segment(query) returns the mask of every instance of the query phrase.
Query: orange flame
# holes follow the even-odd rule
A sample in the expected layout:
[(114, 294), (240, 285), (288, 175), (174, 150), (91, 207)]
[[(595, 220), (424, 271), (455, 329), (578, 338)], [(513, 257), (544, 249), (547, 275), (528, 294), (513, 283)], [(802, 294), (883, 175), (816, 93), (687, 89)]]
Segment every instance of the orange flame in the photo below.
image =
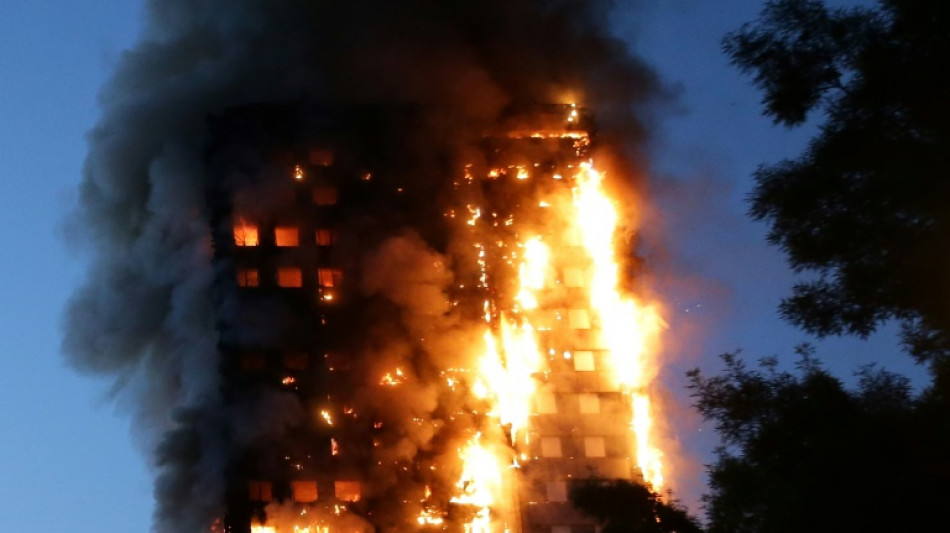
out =
[(621, 294), (619, 290), (620, 270), (614, 249), (614, 240), (618, 227), (618, 215), (616, 209), (602, 188), (603, 174), (594, 169), (592, 163), (584, 163), (575, 177), (574, 201), (577, 225), (582, 237), (582, 244), (592, 261), (589, 283), (591, 309), (600, 323), (601, 342), (607, 349), (608, 360), (618, 382), (623, 388), (630, 401), (633, 414), (631, 425), (634, 435), (636, 464), (640, 468), (644, 478), (657, 491), (663, 486), (662, 453), (655, 447), (655, 438), (651, 433), (653, 415), (650, 399), (645, 390), (655, 376), (655, 369), (650, 358), (664, 324), (655, 307), (642, 305), (632, 298)]

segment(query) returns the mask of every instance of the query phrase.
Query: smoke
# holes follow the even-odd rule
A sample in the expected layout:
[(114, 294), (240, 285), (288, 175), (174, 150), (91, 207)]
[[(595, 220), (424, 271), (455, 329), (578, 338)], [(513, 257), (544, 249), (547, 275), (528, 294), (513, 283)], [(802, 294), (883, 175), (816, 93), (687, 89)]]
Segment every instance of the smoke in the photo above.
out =
[[(654, 74), (605, 31), (613, 3), (587, 0), (375, 1), (154, 0), (147, 3), (147, 23), (139, 44), (124, 54), (100, 97), (102, 116), (91, 132), (78, 209), (70, 220), (92, 254), (87, 279), (70, 300), (65, 315), (64, 353), (78, 370), (111, 377), (116, 398), (135, 420), (136, 434), (151, 451), (156, 474), (154, 532), (199, 533), (223, 514), (227, 489), (238, 459), (249, 445), (273, 441), (315, 416), (290, 393), (254, 389), (225, 402), (220, 343), (255, 340), (224, 338), (219, 321), (239, 316), (257, 325), (244, 334), (280, 337), (279, 317), (242, 307), (218, 280), (229, 264), (214, 259), (213, 228), (207, 192), (226, 186), (230, 177), (208, 171), (209, 118), (247, 105), (404, 105), (419, 108), (420, 119), (388, 125), (392, 146), (379, 148), (389, 167), (403, 169), (392, 181), (407, 190), (407, 203), (349, 215), (353, 236), (340, 254), (361, 267), (365, 306), (355, 317), (376, 324), (370, 332), (344, 321), (364, 383), (353, 395), (354, 408), (385, 421), (384, 447), (376, 461), (435, 463), (452, 449), (451, 438), (438, 436), (457, 409), (458, 398), (445, 397), (429, 385), (452, 358), (465, 357), (459, 346), (471, 345), (472, 334), (451, 308), (446, 289), (453, 278), (447, 233), (438, 231), (438, 201), (450, 180), (445, 173), (515, 105), (582, 100), (598, 119), (599, 133), (629, 167), (636, 167), (650, 106), (663, 92)], [(440, 480), (412, 479), (379, 471), (381, 482), (368, 495), (383, 503), (399, 485), (409, 491)], [(381, 375), (402, 367), (413, 390), (383, 397), (368, 390)], [(262, 206), (273, 189), (266, 187), (246, 203)]]

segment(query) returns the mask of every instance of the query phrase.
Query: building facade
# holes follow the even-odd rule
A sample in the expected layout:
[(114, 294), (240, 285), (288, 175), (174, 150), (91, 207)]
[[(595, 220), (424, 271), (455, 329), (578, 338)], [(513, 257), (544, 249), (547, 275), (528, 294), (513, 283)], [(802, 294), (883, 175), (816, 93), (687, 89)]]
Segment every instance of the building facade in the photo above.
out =
[[(596, 528), (568, 503), (570, 484), (589, 477), (630, 478), (640, 476), (631, 424), (630, 388), (619, 375), (601, 331), (603, 320), (592, 306), (591, 272), (597, 269), (574, 215), (578, 175), (588, 171), (592, 143), (590, 118), (572, 105), (532, 106), (511, 112), (506, 120), (469, 136), (453, 150), (424, 151), (425, 140), (405, 134), (422, 118), (415, 107), (327, 107), (296, 105), (237, 108), (210, 119), (207, 157), (209, 217), (213, 239), (224, 406), (273, 425), (245, 442), (242, 435), (221, 435), (240, 443), (238, 456), (230, 458), (226, 515), (219, 527), (229, 533), (268, 531), (443, 531), (533, 533), (589, 533)], [(488, 465), (475, 464), (476, 450), (488, 453)]]

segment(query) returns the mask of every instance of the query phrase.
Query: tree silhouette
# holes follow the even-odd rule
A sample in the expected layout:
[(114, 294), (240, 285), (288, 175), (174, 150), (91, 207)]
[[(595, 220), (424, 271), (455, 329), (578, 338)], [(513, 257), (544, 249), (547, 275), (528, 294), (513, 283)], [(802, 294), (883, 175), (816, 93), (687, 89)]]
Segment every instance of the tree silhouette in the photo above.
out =
[(724, 50), (763, 92), (764, 113), (785, 126), (801, 125), (809, 116), (822, 116), (819, 132), (799, 158), (761, 167), (756, 173), (757, 186), (751, 197), (751, 215), (769, 225), (769, 241), (783, 249), (794, 270), (815, 274), (794, 287), (793, 294), (781, 303), (781, 311), (788, 320), (818, 335), (851, 333), (866, 336), (890, 318), (902, 322), (904, 344), (919, 361), (927, 361), (940, 374), (950, 355), (950, 169), (950, 3), (943, 0), (880, 0), (875, 8), (830, 9), (818, 0), (782, 0), (767, 2), (760, 20), (725, 37)]
[(626, 480), (595, 479), (586, 480), (571, 487), (570, 500), (577, 509), (598, 521), (601, 533), (698, 533), (702, 531), (696, 521), (681, 507), (675, 502), (665, 503), (660, 496), (643, 485)]
[(778, 370), (775, 359), (763, 359), (759, 369), (750, 369), (734, 354), (725, 355), (726, 372), (710, 378), (695, 370), (690, 373), (690, 387), (701, 415), (714, 423), (723, 441), (714, 464), (709, 467), (710, 494), (705, 497), (709, 533), (863, 532), (940, 531), (946, 527), (942, 507), (950, 496), (950, 427), (946, 402), (929, 392), (915, 399), (906, 378), (868, 367), (859, 372), (858, 389), (851, 392), (819, 366), (808, 348), (800, 348), (801, 359), (797, 374)]

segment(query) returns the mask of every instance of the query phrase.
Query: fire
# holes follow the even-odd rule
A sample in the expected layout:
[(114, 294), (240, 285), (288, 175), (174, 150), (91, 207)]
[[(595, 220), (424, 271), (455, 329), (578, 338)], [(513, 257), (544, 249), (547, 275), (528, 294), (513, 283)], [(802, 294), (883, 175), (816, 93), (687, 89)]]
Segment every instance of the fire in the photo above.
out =
[(480, 362), (479, 377), (474, 386), (473, 391), (477, 397), (491, 399), (494, 405), (491, 414), (497, 416), (502, 425), (510, 426), (512, 445), (527, 425), (531, 410), (536, 385), (533, 377), (540, 367), (542, 357), (531, 325), (526, 322), (520, 325), (502, 314), (500, 328), (501, 345), (504, 352), (504, 358), (492, 332), (487, 330), (484, 336), (486, 349)]
[(423, 505), (423, 509), (417, 517), (417, 523), (422, 526), (430, 526), (441, 525), (445, 522), (442, 514), (427, 504), (432, 494), (430, 486), (426, 485), (425, 489), (424, 498), (420, 501)]
[[(549, 350), (549, 354), (541, 347), (540, 332), (550, 328), (542, 319), (545, 312), (573, 328), (590, 329), (595, 338), (592, 340), (603, 359), (596, 370), (612, 374), (630, 410), (631, 458), (647, 484), (659, 491), (664, 485), (663, 455), (656, 444), (654, 424), (655, 408), (650, 396), (650, 386), (656, 372), (653, 360), (663, 323), (656, 306), (647, 305), (624, 293), (622, 288), (621, 265), (614, 247), (622, 222), (614, 203), (603, 188), (603, 175), (589, 161), (574, 167), (570, 176), (556, 174), (551, 178), (569, 182), (570, 191), (564, 190), (562, 197), (545, 197), (537, 205), (549, 210), (560, 224), (557, 233), (542, 231), (520, 238), (514, 243), (513, 251), (502, 256), (517, 271), (513, 299), (510, 310), (499, 307), (493, 295), (483, 301), (484, 345), (470, 389), (474, 396), (489, 403), (489, 414), (510, 431), (514, 467), (529, 459), (530, 426), (540, 382), (537, 378), (547, 371), (547, 358), (561, 352), (570, 361), (572, 350)], [(497, 465), (506, 462), (475, 439), (460, 453), (465, 467), (459, 486), (464, 496), (452, 501), (466, 501), (485, 511), (485, 516), (479, 515), (467, 527), (466, 531), (489, 531), (487, 512), (492, 503), (488, 486), (501, 481), (500, 475), (489, 480), (471, 478), (477, 472), (494, 477), (499, 471)], [(488, 247), (476, 241), (479, 286), (489, 295), (498, 294)], [(562, 279), (553, 274), (557, 259), (573, 264), (584, 263)], [(476, 229), (484, 220), (484, 209), (475, 205), (466, 206), (473, 217), (466, 224)], [(561, 297), (571, 301), (558, 303), (544, 302), (560, 283), (571, 287), (571, 293), (560, 288)], [(576, 351), (593, 370), (594, 351)], [(516, 180), (531, 177), (519, 167)], [(497, 241), (499, 249), (513, 250), (509, 243)], [(562, 135), (587, 142), (586, 135)], [(576, 120), (580, 114), (572, 109), (569, 119)], [(500, 175), (495, 169), (489, 172), (490, 178)], [(473, 471), (475, 463), (484, 465)], [(513, 216), (506, 217), (506, 227)]]
[(498, 460), (493, 452), (481, 443), (481, 434), (476, 434), (459, 453), (464, 468), (457, 484), (458, 495), (450, 499), (452, 503), (470, 506), (475, 509), (475, 515), (465, 526), (464, 533), (491, 533), (491, 507), (496, 499), (495, 495), (500, 492), (502, 481), (501, 469)]
[(397, 367), (394, 372), (387, 372), (381, 379), (379, 383), (382, 385), (395, 386), (405, 382), (405, 376), (402, 369)]
[(524, 242), (524, 259), (519, 268), (519, 278), (521, 286), (516, 299), (523, 309), (530, 310), (537, 308), (538, 304), (536, 297), (537, 291), (543, 289), (550, 257), (550, 250), (538, 236)]
[(660, 452), (654, 443), (655, 437), (651, 435), (652, 422), (651, 401), (645, 390), (654, 376), (649, 357), (664, 324), (655, 307), (642, 305), (619, 292), (620, 270), (614, 249), (614, 241), (619, 219), (616, 209), (602, 188), (603, 175), (595, 169), (591, 163), (583, 163), (575, 179), (574, 202), (577, 226), (582, 237), (582, 245), (591, 259), (592, 266), (589, 278), (589, 292), (591, 309), (600, 323), (601, 340), (607, 351), (608, 359), (616, 378), (629, 398), (633, 413), (631, 424), (634, 433), (636, 462), (647, 482), (656, 490), (662, 488), (663, 478)]

